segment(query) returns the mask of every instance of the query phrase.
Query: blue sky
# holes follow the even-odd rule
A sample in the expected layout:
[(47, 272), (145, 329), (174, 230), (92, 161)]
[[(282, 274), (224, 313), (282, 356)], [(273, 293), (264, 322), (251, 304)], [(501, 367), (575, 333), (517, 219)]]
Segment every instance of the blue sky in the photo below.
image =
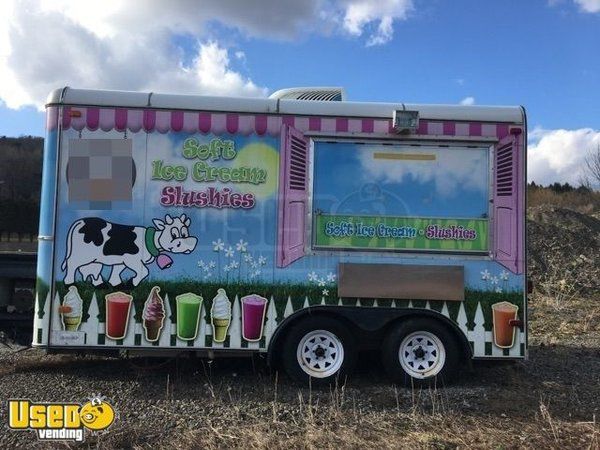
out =
[(7, 2), (0, 7), (0, 110), (0, 135), (43, 135), (43, 114), (37, 111), (49, 90), (65, 84), (80, 87), (187, 92), (223, 95), (265, 96), (281, 87), (327, 85), (344, 86), (350, 100), (456, 104), (462, 102), (490, 105), (522, 104), (528, 109), (530, 133), (530, 178), (541, 182), (564, 181), (576, 182), (585, 152), (600, 144), (600, 18), (600, 0), (477, 1), (363, 0), (309, 0), (305, 2), (267, 0), (249, 8), (247, 1), (203, 1), (203, 8), (188, 9), (185, 2), (175, 1), (167, 5), (158, 1), (96, 4), (92, 2), (17, 0)]

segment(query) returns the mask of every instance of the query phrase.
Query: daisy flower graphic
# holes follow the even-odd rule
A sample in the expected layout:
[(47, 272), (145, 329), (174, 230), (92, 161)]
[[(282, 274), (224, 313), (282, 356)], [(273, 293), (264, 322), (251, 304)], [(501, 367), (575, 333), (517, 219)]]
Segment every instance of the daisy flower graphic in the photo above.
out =
[(240, 240), (236, 245), (236, 250), (243, 253), (247, 251), (248, 242), (246, 242), (242, 239), (240, 239)]
[(220, 238), (216, 241), (212, 241), (213, 249), (213, 251), (218, 252), (224, 250), (224, 243)]

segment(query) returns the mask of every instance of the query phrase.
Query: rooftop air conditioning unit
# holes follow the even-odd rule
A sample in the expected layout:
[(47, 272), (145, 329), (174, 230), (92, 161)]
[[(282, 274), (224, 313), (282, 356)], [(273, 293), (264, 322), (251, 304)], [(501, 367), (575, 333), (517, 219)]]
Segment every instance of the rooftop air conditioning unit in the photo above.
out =
[(298, 100), (321, 101), (345, 101), (346, 97), (345, 90), (340, 87), (299, 87), (295, 88), (290, 88), (278, 90), (269, 96), (270, 99), (289, 99)]

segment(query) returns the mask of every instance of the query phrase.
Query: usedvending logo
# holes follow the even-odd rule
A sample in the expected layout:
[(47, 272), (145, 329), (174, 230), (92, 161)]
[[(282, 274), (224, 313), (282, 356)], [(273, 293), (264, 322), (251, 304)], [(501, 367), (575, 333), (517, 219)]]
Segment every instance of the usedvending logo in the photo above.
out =
[(113, 407), (106, 400), (104, 396), (94, 395), (84, 404), (73, 403), (33, 402), (29, 400), (19, 399), (9, 400), (8, 417), (9, 428), (15, 430), (31, 430), (35, 431), (39, 440), (50, 441), (72, 441), (83, 442), (86, 432), (99, 433), (109, 428), (115, 420), (116, 413)]

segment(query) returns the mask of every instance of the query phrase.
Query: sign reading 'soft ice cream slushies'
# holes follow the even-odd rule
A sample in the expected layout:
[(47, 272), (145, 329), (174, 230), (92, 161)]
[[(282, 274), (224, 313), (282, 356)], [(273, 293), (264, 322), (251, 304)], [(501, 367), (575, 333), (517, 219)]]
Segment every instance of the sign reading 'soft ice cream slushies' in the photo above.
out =
[(412, 249), (442, 251), (469, 251), (482, 252), (488, 250), (488, 221), (484, 219), (452, 219), (430, 218), (351, 216), (321, 214), (316, 216), (316, 246), (335, 248), (392, 250), (401, 249)]
[[(182, 183), (189, 179), (199, 184), (204, 184), (259, 185), (267, 183), (267, 171), (263, 168), (246, 165), (244, 161), (239, 161), (234, 141), (215, 138), (208, 143), (201, 144), (196, 138), (187, 138), (182, 145), (181, 155), (187, 160), (196, 161), (190, 165), (173, 164), (159, 159), (152, 161), (151, 178), (157, 180)], [(172, 206), (181, 207), (249, 209), (254, 207), (256, 203), (256, 195), (251, 188), (240, 192), (234, 188), (213, 186), (200, 190), (188, 190), (180, 186), (169, 185), (162, 189), (159, 202), (163, 206)]]

